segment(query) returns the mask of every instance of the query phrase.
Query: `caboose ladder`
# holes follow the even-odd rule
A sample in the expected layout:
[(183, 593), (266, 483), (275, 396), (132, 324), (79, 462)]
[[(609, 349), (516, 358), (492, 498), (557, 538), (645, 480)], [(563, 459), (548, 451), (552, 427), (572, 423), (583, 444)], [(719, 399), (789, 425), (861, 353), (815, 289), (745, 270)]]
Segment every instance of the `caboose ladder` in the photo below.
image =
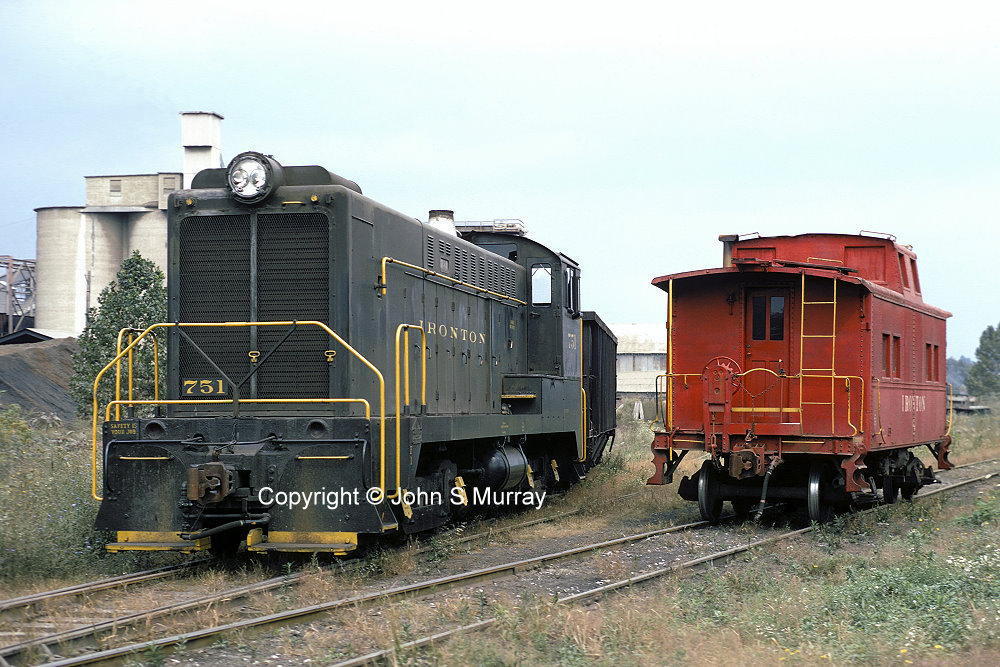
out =
[[(818, 301), (806, 301), (806, 274), (803, 272), (801, 281), (800, 334), (800, 385), (799, 389), (800, 409), (805, 405), (828, 405), (830, 409), (831, 426), (829, 431), (832, 436), (835, 431), (835, 408), (834, 404), (835, 378), (836, 373), (835, 368), (837, 301), (837, 280), (832, 278), (832, 300)], [(830, 306), (832, 311), (830, 333), (806, 334), (806, 313), (807, 307), (818, 307)], [(814, 355), (810, 355), (810, 361), (807, 362), (805, 347), (806, 339), (829, 339), (830, 344), (829, 367), (807, 367), (807, 363), (823, 363), (820, 359), (812, 361)], [(803, 391), (806, 378), (824, 378), (829, 376), (829, 401), (805, 401)]]

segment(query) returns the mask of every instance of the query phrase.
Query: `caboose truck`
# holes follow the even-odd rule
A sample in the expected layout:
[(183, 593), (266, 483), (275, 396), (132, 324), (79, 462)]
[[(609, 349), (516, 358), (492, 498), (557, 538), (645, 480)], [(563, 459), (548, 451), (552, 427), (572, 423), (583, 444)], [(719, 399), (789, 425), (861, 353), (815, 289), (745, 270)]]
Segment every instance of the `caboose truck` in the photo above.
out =
[[(356, 184), (317, 166), (283, 167), (270, 156), (248, 151), (223, 168), (197, 173), (190, 189), (171, 194), (168, 204), (168, 321), (128, 335), (115, 359), (95, 380), (93, 494), (102, 502), (95, 526), (118, 534), (108, 550), (231, 550), (348, 553), (367, 536), (411, 533), (443, 524), (478, 499), (498, 497), (537, 507), (546, 491), (579, 479), (598, 461), (614, 433), (615, 339), (597, 315), (580, 310), (578, 264), (530, 239), (509, 222), (458, 235), (449, 212), (434, 212), (426, 224), (365, 198)], [(155, 337), (168, 347), (167, 398), (133, 396), (129, 354)], [(118, 374), (116, 401), (97, 406), (98, 383)], [(101, 455), (97, 450), (99, 413), (104, 419)], [(473, 489), (516, 493), (489, 497)]]
[(647, 484), (668, 484), (681, 459), (692, 449), (709, 455), (695, 476), (682, 479), (678, 491), (683, 498), (697, 502), (703, 518), (718, 521), (724, 501), (730, 501), (738, 515), (771, 500), (805, 504), (811, 521), (828, 522), (836, 512), (880, 493), (885, 502), (911, 497), (922, 485), (935, 481), (932, 473), (910, 449), (927, 445), (940, 469), (949, 469), (950, 419), (946, 420), (945, 321), (951, 314), (923, 303), (914, 252), (888, 236), (860, 235), (818, 234), (761, 238), (719, 237), (724, 245), (723, 267), (658, 277), (651, 282), (668, 293), (668, 372), (656, 381), (658, 413), (652, 448), (655, 472)]

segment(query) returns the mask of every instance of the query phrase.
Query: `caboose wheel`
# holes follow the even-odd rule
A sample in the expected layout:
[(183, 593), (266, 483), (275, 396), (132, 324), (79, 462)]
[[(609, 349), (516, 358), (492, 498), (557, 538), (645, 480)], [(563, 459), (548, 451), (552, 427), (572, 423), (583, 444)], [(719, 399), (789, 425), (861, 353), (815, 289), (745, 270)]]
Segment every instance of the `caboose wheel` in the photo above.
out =
[(818, 523), (826, 523), (832, 520), (835, 514), (833, 505), (824, 497), (831, 486), (832, 474), (829, 466), (825, 461), (817, 460), (812, 462), (809, 472), (807, 488), (807, 507), (809, 519)]
[(704, 520), (714, 523), (718, 521), (721, 514), (723, 502), (720, 493), (720, 486), (716, 471), (710, 461), (705, 461), (698, 475), (698, 500), (700, 513)]
[(892, 475), (884, 475), (882, 483), (883, 497), (884, 502), (891, 504), (896, 502), (900, 487), (896, 482)]
[(753, 509), (758, 503), (752, 499), (748, 498), (739, 498), (731, 500), (731, 503), (736, 517), (742, 519), (746, 519), (750, 514)]

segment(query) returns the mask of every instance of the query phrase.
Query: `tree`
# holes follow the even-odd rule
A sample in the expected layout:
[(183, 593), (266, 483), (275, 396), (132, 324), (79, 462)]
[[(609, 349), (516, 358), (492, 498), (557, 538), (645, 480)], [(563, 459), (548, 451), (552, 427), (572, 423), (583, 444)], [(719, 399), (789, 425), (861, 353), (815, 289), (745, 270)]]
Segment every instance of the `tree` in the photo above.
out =
[(969, 370), (966, 380), (966, 387), (970, 394), (980, 396), (1000, 394), (1000, 330), (992, 326), (988, 326), (981, 335), (979, 345), (976, 351), (976, 361)]
[(953, 386), (955, 393), (967, 393), (966, 382), (969, 370), (973, 364), (973, 360), (968, 357), (963, 355), (957, 359), (948, 356), (946, 365), (947, 371), (946, 381)]
[[(70, 380), (70, 390), (81, 416), (91, 416), (93, 401), (93, 384), (98, 373), (116, 356), (119, 330), (129, 328), (142, 330), (155, 323), (166, 321), (167, 298), (164, 272), (136, 251), (121, 266), (114, 280), (98, 296), (98, 307), (88, 310), (87, 325), (78, 340), (79, 350), (73, 357), (73, 374)], [(138, 400), (154, 398), (154, 347), (152, 339), (148, 335), (133, 351), (133, 397)], [(104, 373), (99, 386), (99, 401), (100, 411), (115, 397), (115, 368)], [(166, 366), (166, 341), (161, 332), (159, 343), (160, 392), (164, 393)], [(122, 378), (121, 399), (127, 398), (128, 359), (123, 357), (121, 366)], [(129, 339), (127, 334), (123, 337), (122, 350), (128, 345)]]

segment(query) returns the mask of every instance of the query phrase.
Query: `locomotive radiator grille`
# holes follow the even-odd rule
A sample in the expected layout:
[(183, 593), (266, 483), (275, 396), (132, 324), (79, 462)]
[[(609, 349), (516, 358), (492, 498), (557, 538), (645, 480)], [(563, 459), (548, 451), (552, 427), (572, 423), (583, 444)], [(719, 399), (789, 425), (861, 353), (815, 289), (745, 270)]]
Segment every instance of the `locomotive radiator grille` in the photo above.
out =
[[(330, 309), (329, 270), (329, 226), (326, 216), (318, 214), (289, 214), (259, 215), (257, 223), (257, 250), (258, 321), (309, 320), (328, 322)], [(329, 396), (329, 366), (323, 353), (334, 345), (325, 331), (309, 326), (298, 331), (281, 346), (259, 372), (257, 394), (261, 397), (303, 398)], [(258, 350), (270, 350), (284, 335), (284, 329), (268, 327), (258, 331)]]
[[(226, 322), (312, 320), (330, 323), (329, 221), (320, 213), (189, 217), (180, 222), (180, 322)], [(327, 333), (314, 327), (303, 327), (296, 330), (261, 367), (255, 377), (240, 388), (241, 398), (294, 398), (329, 397), (330, 366), (323, 352), (332, 347)], [(188, 328), (187, 334), (232, 380), (239, 381), (253, 369), (249, 351), (268, 352), (288, 331), (283, 327), (230, 328)], [(189, 344), (181, 339), (178, 347), (180, 379), (217, 378), (219, 373)], [(231, 388), (226, 388), (225, 395), (231, 396)], [(217, 394), (203, 398), (221, 398)]]
[[(251, 220), (249, 214), (187, 218), (180, 222), (180, 322), (208, 322), (247, 321), (252, 318), (250, 286), (251, 268)], [(231, 378), (241, 377), (248, 371), (247, 351), (251, 348), (248, 329), (198, 328), (187, 331), (190, 337)], [(186, 341), (179, 342), (179, 367), (181, 380), (217, 378), (218, 374), (204, 358)]]

